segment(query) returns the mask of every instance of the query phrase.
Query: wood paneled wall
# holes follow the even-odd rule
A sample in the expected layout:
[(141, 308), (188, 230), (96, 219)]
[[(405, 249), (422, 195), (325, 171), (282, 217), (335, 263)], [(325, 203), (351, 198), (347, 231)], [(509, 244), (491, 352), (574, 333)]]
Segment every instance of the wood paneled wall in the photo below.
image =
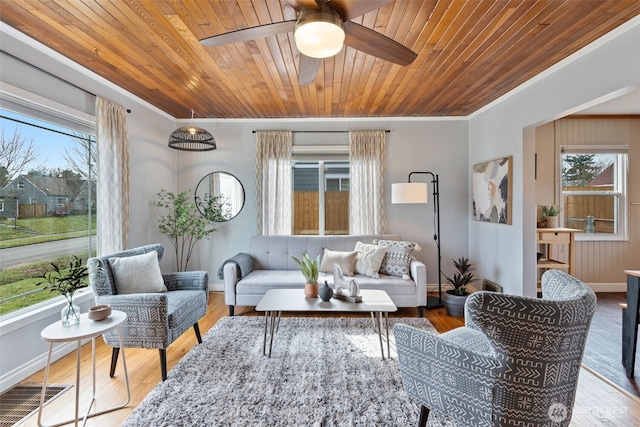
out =
[[(626, 277), (623, 272), (624, 269), (640, 269), (640, 218), (640, 172), (640, 168), (634, 167), (640, 158), (640, 118), (566, 118), (555, 122), (555, 152), (559, 153), (560, 145), (629, 145), (628, 216), (628, 241), (577, 241), (575, 253), (576, 276), (587, 283), (626, 283)], [(559, 169), (554, 180), (549, 180), (549, 184), (559, 183)]]

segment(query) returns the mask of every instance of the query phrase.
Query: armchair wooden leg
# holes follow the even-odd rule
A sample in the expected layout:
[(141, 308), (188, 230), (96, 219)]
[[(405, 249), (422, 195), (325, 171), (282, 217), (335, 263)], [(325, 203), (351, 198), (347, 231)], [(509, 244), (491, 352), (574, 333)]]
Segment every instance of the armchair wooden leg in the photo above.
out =
[(234, 305), (230, 305), (228, 306), (229, 308), (229, 316), (234, 316)]
[(419, 306), (418, 308), (417, 306), (418, 312), (418, 316), (419, 318), (423, 318), (424, 316), (424, 308), (423, 306)]
[(201, 344), (202, 343), (201, 332), (200, 334), (199, 324), (196, 322), (193, 326), (198, 342), (199, 343)]
[(418, 426), (420, 427), (424, 427), (426, 426), (429, 415), (430, 409), (423, 405), (421, 407), (419, 421)]
[(162, 377), (162, 381), (165, 381), (167, 378), (167, 368), (166, 353), (166, 349), (159, 349), (160, 363)]
[(112, 354), (110, 372), (110, 377), (114, 377), (118, 359), (120, 348), (114, 347), (112, 349)]

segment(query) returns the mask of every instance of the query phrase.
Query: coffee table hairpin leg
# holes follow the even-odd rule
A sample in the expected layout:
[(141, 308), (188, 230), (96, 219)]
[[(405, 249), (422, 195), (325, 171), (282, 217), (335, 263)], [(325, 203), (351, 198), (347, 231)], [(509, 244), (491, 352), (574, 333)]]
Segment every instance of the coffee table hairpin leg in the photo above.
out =
[(263, 349), (263, 355), (267, 355), (266, 349), (267, 333), (269, 329), (270, 340), (269, 345), (268, 357), (270, 358), (272, 349), (273, 342), (273, 338), (275, 333), (279, 328), (280, 319), (281, 315), (281, 311), (265, 311), (265, 324), (264, 328)]

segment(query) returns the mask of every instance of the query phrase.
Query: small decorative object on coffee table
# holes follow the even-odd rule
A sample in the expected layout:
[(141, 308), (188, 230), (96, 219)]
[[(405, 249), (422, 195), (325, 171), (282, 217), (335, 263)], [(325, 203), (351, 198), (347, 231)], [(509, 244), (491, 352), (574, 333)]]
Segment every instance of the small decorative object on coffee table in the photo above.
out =
[(319, 288), (318, 294), (320, 298), (324, 301), (328, 301), (333, 297), (334, 293), (333, 288), (329, 287), (327, 281), (325, 280), (323, 286)]

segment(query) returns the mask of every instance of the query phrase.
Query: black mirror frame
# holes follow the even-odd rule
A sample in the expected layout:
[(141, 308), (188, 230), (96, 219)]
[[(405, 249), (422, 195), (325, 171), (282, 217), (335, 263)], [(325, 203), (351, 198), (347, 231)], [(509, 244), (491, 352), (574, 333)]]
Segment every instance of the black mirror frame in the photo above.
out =
[[(194, 194), (194, 198), (197, 202), (198, 194), (198, 189), (203, 182), (208, 179), (210, 175), (217, 173), (225, 174), (234, 178), (242, 189), (242, 203), (240, 207), (237, 212), (227, 219), (220, 221), (215, 222), (226, 222), (231, 220), (238, 216), (238, 215), (243, 209), (245, 205), (246, 199), (246, 192), (242, 183), (236, 176), (228, 172), (224, 171), (215, 171), (205, 175), (198, 183), (195, 189)], [(196, 201), (196, 206), (201, 215), (206, 218), (205, 214), (200, 208), (200, 207)]]

